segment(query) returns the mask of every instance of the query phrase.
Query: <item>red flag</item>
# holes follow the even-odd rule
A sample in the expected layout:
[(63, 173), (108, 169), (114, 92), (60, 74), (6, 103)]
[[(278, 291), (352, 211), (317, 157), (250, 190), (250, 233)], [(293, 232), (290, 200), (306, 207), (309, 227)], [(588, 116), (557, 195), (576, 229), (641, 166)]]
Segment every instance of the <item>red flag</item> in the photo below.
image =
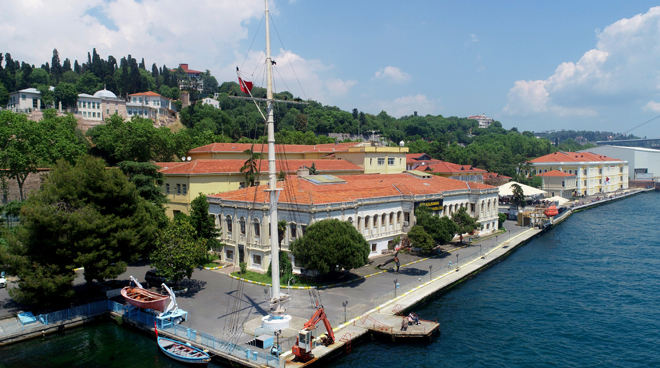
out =
[(158, 321), (154, 321), (155, 331), (157, 337), (158, 337), (157, 322)]
[(249, 93), (253, 87), (253, 83), (248, 81), (246, 81), (242, 80), (239, 76), (239, 84), (242, 92), (249, 94)]

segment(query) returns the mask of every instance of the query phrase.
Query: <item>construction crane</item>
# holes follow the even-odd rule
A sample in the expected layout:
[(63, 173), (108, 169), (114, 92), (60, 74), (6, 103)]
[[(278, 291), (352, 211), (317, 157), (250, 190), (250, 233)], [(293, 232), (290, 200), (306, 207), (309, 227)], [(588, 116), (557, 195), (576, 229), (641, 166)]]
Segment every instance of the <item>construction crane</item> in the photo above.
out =
[(326, 346), (330, 345), (335, 342), (335, 338), (333, 330), (324, 310), (321, 306), (299, 332), (296, 343), (292, 348), (293, 355), (296, 356), (299, 361), (303, 362), (307, 362), (313, 358), (312, 351), (315, 338), (313, 335), (316, 328), (316, 324), (322, 320), (327, 331), (327, 338), (322, 342)]

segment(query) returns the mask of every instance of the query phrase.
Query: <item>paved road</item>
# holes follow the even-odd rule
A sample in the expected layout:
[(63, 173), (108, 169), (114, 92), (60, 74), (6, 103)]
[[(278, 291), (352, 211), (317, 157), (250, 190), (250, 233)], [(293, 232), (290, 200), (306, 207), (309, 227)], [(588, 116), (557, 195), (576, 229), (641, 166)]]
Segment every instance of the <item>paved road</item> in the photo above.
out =
[[(233, 323), (241, 324), (251, 319), (267, 314), (267, 287), (242, 282), (242, 296), (237, 303), (239, 293), (239, 282), (227, 276), (228, 270), (196, 270), (190, 280), (183, 280), (182, 285), (188, 287), (189, 291), (178, 296), (177, 300), (180, 308), (189, 312), (189, 319), (186, 326), (220, 337), (225, 336)], [(400, 273), (388, 272), (354, 282), (347, 285), (320, 291), (323, 304), (328, 315), (334, 320), (343, 320), (344, 309), (341, 302), (348, 301), (348, 314), (360, 314), (374, 307), (374, 300), (393, 290), (395, 278), (402, 287), (420, 279), (429, 280), (429, 265), (433, 266), (434, 272), (448, 266), (450, 262), (456, 262), (455, 254), (462, 258), (480, 251), (479, 244), (486, 246), (505, 241), (509, 234), (502, 234), (495, 238), (483, 240), (478, 244), (467, 245), (462, 247), (454, 246), (447, 247), (450, 253), (444, 253), (442, 257), (427, 259), (401, 268)], [(316, 311), (312, 308), (308, 290), (288, 290), (292, 298), (287, 311), (292, 315), (307, 319)], [(0, 289), (0, 315), (16, 312), (19, 307), (8, 296), (6, 289)], [(118, 279), (127, 281), (130, 274), (142, 282), (149, 266), (145, 264), (131, 265)], [(377, 259), (373, 263), (355, 271), (359, 276), (379, 272), (374, 265), (382, 262), (392, 255)], [(401, 258), (402, 266), (421, 258), (402, 253)], [(524, 230), (507, 221), (504, 227), (511, 230), (511, 235)], [(81, 271), (75, 281), (76, 286), (84, 284)], [(385, 268), (393, 268), (393, 262)]]

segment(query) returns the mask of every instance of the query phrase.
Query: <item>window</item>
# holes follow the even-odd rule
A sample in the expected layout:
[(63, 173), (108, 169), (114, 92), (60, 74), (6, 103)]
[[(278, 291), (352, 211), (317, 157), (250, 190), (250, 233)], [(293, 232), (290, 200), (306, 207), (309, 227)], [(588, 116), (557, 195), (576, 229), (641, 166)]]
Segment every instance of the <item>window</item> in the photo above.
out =
[(110, 108), (106, 109), (106, 114), (110, 115), (109, 114), (109, 109)]
[(404, 212), (404, 220), (405, 222), (409, 222), (410, 220), (410, 212)]
[(394, 159), (395, 158), (388, 158), (388, 165), (393, 166), (395, 164)]
[(181, 194), (181, 186), (180, 184), (176, 184), (176, 194), (179, 195)]
[[(306, 233), (306, 230), (307, 226), (305, 225), (301, 225), (301, 230), (303, 237)], [(352, 224), (352, 221), (351, 222)]]
[(562, 187), (565, 187), (565, 181), (562, 181)]
[(38, 101), (40, 100), (36, 99), (33, 99), (33, 108), (36, 109), (38, 108)]
[(86, 108), (87, 104), (86, 106), (86, 101), (81, 102), (83, 103), (83, 108)]
[(297, 236), (297, 225), (295, 223), (291, 223), (290, 226), (290, 238), (295, 239)]
[(233, 250), (226, 250), (226, 259), (229, 260), (233, 260), (234, 254)]
[(240, 225), (240, 233), (243, 235), (245, 235), (246, 231), (246, 227), (245, 220), (242, 216), (239, 221)]
[(232, 223), (231, 216), (227, 215), (226, 218), (227, 231), (228, 235), (231, 235), (232, 229)]
[(180, 213), (182, 212), (178, 210), (173, 210), (173, 217), (174, 217)]
[(255, 219), (254, 222), (253, 227), (254, 225), (254, 236), (256, 237), (260, 237), (260, 226), (259, 222)]
[(83, 117), (87, 117), (87, 113), (85, 112), (83, 112)]
[(26, 100), (26, 95), (25, 94), (21, 94), (21, 98), (22, 100)]
[(96, 112), (92, 112), (92, 117), (96, 117)]
[(115, 114), (118, 114), (118, 109), (115, 109)]
[(371, 252), (376, 252), (377, 248), (377, 244), (373, 243), (375, 244), (371, 244)]
[(166, 183), (166, 194), (170, 194), (170, 184), (168, 183)]
[(587, 184), (587, 180), (584, 180), (583, 185), (586, 186)]
[(476, 204), (472, 203), (470, 205), (470, 211), (473, 212), (475, 211), (475, 205)]
[(183, 184), (182, 187), (183, 191), (183, 195), (186, 195), (187, 193), (187, 184)]
[(256, 265), (261, 265), (261, 261), (262, 259), (261, 255), (258, 255), (254, 254), (253, 257), (253, 264)]
[(378, 158), (378, 165), (381, 166), (385, 165), (385, 158)]
[(603, 172), (602, 168), (599, 168), (599, 174), (602, 174), (602, 170)]

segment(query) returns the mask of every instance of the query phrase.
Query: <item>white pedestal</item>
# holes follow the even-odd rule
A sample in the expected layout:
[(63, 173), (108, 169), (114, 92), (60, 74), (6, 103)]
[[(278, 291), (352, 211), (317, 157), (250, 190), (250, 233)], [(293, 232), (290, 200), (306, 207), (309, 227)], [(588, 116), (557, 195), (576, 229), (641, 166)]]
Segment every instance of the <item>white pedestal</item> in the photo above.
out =
[(279, 330), (289, 328), (292, 317), (290, 315), (276, 316), (267, 315), (262, 318), (262, 327), (267, 328), (273, 330)]

